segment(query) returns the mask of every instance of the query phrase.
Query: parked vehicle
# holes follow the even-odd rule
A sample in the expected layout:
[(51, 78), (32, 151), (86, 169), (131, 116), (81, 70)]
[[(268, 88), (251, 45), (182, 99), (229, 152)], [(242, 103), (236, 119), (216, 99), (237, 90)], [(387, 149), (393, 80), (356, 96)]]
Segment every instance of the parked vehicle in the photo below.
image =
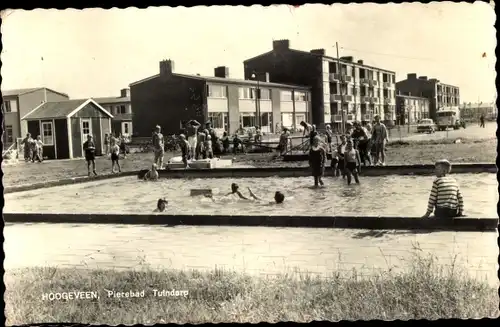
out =
[(463, 123), (460, 118), (460, 112), (459, 107), (455, 108), (451, 107), (453, 108), (442, 109), (437, 112), (437, 129), (441, 131), (447, 130), (448, 128), (452, 128), (458, 130), (460, 127), (465, 128)]
[(417, 125), (417, 133), (435, 133), (436, 129), (436, 125), (435, 125), (433, 120), (431, 119), (422, 119)]

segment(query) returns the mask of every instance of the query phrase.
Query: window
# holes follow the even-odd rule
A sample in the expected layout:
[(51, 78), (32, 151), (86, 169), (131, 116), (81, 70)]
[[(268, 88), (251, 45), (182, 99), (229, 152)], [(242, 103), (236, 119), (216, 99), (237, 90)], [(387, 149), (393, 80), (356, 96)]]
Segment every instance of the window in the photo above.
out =
[(208, 97), (213, 98), (226, 98), (227, 96), (227, 87), (222, 85), (207, 85), (207, 91)]
[(329, 65), (329, 72), (332, 73), (336, 73), (338, 72), (337, 67), (337, 63), (335, 62), (330, 62)]
[(388, 82), (388, 74), (384, 73), (382, 75), (384, 84), (386, 82)]
[(295, 91), (294, 94), (295, 101), (306, 101), (306, 93), (304, 92)]
[(42, 141), (44, 145), (54, 145), (53, 138), (53, 127), (52, 122), (42, 122)]
[(272, 113), (267, 112), (265, 113), (261, 113), (261, 127), (264, 126), (272, 126)]
[(123, 128), (124, 130), (124, 134), (129, 134), (129, 123), (124, 122), (126, 123), (124, 123), (124, 128)]
[(84, 134), (86, 136), (90, 134), (90, 121), (82, 121), (82, 134)]
[(5, 128), (5, 133), (6, 137), (5, 142), (7, 144), (12, 144), (14, 142), (13, 135), (13, 126), (11, 125), (6, 125)]
[(215, 129), (224, 129), (225, 127), (226, 122), (228, 119), (228, 115), (227, 113), (219, 112), (221, 113), (215, 112), (209, 112), (208, 115), (208, 119), (211, 123), (211, 126)]
[(335, 102), (331, 103), (331, 114), (333, 115), (337, 115), (339, 110), (339, 104), (338, 102)]
[(3, 102), (3, 108), (5, 113), (16, 112), (17, 112), (17, 101), (15, 100), (7, 100)]
[(252, 93), (250, 88), (244, 88), (240, 87), (239, 90), (239, 98), (242, 99), (252, 99)]
[(265, 100), (271, 100), (271, 90), (269, 89), (260, 89), (260, 99)]
[(295, 115), (296, 119), (296, 122), (299, 123), (303, 121), (307, 122), (306, 117), (304, 114), (297, 114)]
[(117, 107), (118, 109), (118, 114), (125, 114), (126, 112), (126, 107), (125, 105), (121, 105)]
[(290, 91), (281, 91), (281, 101), (292, 101), (292, 92)]
[(240, 116), (240, 121), (243, 128), (251, 127), (255, 127), (256, 125), (256, 118), (254, 113), (241, 113)]

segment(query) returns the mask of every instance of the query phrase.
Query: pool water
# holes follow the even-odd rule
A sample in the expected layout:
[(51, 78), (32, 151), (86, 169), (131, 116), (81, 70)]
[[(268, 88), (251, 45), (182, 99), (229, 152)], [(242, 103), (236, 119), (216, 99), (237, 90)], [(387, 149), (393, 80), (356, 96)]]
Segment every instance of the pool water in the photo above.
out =
[[(361, 184), (348, 186), (342, 178), (325, 178), (325, 187), (318, 189), (311, 188), (313, 178), (252, 178), (230, 179), (226, 178), (192, 179), (161, 179), (157, 182), (145, 182), (133, 177), (127, 177), (6, 194), (4, 213), (130, 213), (151, 214), (156, 207), (156, 202), (159, 197), (164, 197), (170, 202), (165, 213), (172, 214), (266, 215), (321, 216), (351, 215), (356, 216), (394, 216), (419, 217), (425, 213), (429, 194), (434, 177), (410, 176), (388, 176), (384, 177), (361, 177)], [(498, 199), (496, 174), (461, 174), (453, 175), (460, 183), (465, 205), (465, 214), (470, 217), (497, 218), (496, 206)], [(247, 201), (224, 195), (230, 192), (230, 185), (234, 182), (238, 183), (243, 194), (248, 196), (248, 186), (265, 201)], [(202, 196), (190, 197), (190, 189), (213, 189), (215, 202)], [(278, 205), (268, 205), (277, 190), (282, 191), (286, 197), (285, 203)]]

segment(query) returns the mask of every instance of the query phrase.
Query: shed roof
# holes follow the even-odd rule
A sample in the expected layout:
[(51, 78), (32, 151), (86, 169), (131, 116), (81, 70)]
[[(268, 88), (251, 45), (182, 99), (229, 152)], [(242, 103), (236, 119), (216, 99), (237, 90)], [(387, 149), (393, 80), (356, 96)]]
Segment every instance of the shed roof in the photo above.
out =
[(22, 119), (34, 120), (38, 119), (59, 118), (67, 118), (72, 116), (86, 105), (89, 103), (93, 103), (104, 113), (111, 118), (113, 118), (113, 116), (92, 99), (80, 99), (76, 100), (70, 100), (54, 102), (47, 102), (43, 103), (25, 115)]

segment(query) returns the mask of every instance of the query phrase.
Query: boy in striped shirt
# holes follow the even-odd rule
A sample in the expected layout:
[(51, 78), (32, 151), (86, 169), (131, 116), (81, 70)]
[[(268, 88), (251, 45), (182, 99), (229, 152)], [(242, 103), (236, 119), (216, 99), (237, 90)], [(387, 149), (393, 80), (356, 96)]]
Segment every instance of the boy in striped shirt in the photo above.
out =
[(437, 178), (434, 180), (431, 192), (429, 198), (427, 211), (422, 218), (428, 218), (434, 210), (435, 217), (442, 218), (451, 218), (458, 217), (463, 215), (463, 198), (458, 183), (454, 178), (447, 176), (451, 170), (451, 163), (447, 160), (438, 160), (435, 165), (435, 173)]

